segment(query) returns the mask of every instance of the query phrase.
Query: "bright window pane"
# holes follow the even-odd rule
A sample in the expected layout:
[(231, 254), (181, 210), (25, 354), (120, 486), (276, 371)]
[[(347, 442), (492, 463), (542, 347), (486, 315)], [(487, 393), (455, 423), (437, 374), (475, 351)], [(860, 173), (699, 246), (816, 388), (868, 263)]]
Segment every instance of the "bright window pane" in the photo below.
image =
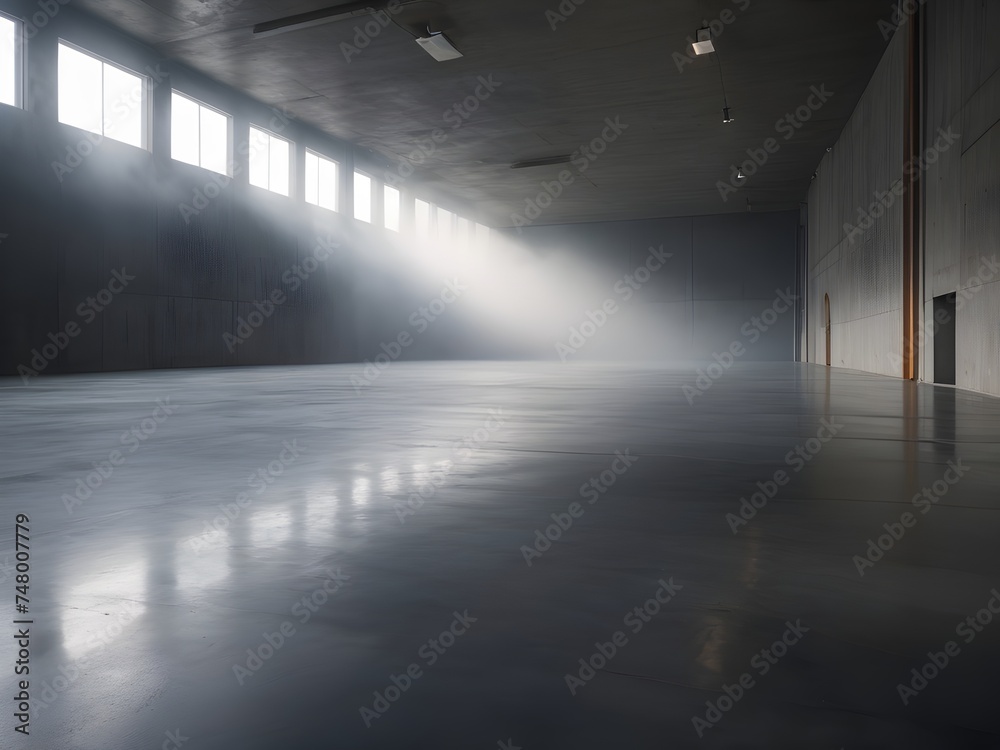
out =
[(98, 134), (103, 134), (102, 120), (103, 100), (103, 62), (72, 48), (60, 43), (58, 55), (58, 116), (60, 122)]
[(465, 245), (469, 243), (469, 233), (470, 221), (462, 217), (458, 217), (456, 221), (455, 230), (455, 236), (456, 242)]
[(306, 202), (315, 205), (319, 205), (319, 161), (317, 156), (307, 151), (305, 158), (305, 162), (304, 166), (305, 172), (305, 191), (304, 195)]
[(449, 211), (439, 207), (437, 210), (437, 229), (438, 237), (443, 241), (450, 241), (452, 238), (454, 215)]
[(143, 147), (142, 131), (144, 119), (143, 110), (145, 99), (144, 83), (141, 77), (107, 64), (103, 64), (104, 85), (103, 89), (105, 136), (138, 147)]
[(138, 147), (145, 147), (145, 132), (146, 82), (142, 76), (117, 67), (60, 42), (58, 49), (58, 116), (60, 122), (96, 133)]
[(171, 103), (171, 155), (173, 159), (194, 165), (199, 165), (199, 130), (198, 126), (199, 104), (185, 97), (179, 95), (175, 92), (172, 96)]
[(229, 164), (230, 144), (230, 117), (174, 91), (171, 102), (171, 154), (174, 159), (205, 168), (221, 174), (230, 174)]
[(221, 174), (228, 174), (229, 148), (229, 117), (210, 108), (199, 105), (200, 119), (200, 162), (202, 167)]
[(270, 138), (268, 134), (251, 126), (249, 142), (249, 181), (251, 185), (268, 189), (269, 181), (269, 167), (270, 163), (269, 152), (269, 144)]
[(429, 203), (416, 198), (414, 209), (415, 230), (419, 237), (428, 237), (430, 233), (430, 211), (431, 207)]
[(400, 194), (399, 190), (389, 185), (384, 185), (384, 226), (393, 231), (400, 231)]
[(356, 219), (367, 222), (371, 222), (372, 218), (371, 212), (372, 192), (371, 178), (358, 172), (354, 172), (354, 202), (355, 208), (354, 215)]
[(337, 163), (327, 159), (319, 158), (319, 205), (324, 208), (336, 211), (338, 202), (339, 180), (338, 167)]
[(307, 151), (305, 162), (305, 198), (307, 202), (329, 210), (337, 210), (338, 176), (337, 163), (329, 159)]
[(288, 141), (270, 136), (270, 146), (269, 187), (271, 191), (287, 196), (289, 195), (290, 181), (290, 145)]
[(19, 42), (20, 28), (17, 22), (0, 15), (0, 103), (18, 106), (18, 92), (20, 59)]

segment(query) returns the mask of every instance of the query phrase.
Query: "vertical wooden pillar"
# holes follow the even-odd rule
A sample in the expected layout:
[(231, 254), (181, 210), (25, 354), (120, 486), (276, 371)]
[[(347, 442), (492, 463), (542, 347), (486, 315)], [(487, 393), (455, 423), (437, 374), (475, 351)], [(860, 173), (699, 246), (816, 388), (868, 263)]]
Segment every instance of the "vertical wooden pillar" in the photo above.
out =
[(921, 38), (921, 13), (918, 9), (907, 21), (908, 45), (906, 67), (904, 113), (903, 227), (903, 378), (916, 381), (919, 376), (919, 331), (922, 303), (920, 290), (921, 266), (920, 262), (921, 202), (920, 176), (916, 168), (921, 148), (921, 115), (922, 111), (921, 90), (922, 81), (921, 70), (922, 51)]

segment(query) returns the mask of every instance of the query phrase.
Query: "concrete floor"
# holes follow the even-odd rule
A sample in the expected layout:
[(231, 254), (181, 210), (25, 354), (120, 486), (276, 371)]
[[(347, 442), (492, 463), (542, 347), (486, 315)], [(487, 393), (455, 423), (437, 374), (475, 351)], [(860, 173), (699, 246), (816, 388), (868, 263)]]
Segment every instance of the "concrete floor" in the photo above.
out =
[[(0, 638), (1, 747), (59, 750), (361, 748), (993, 748), (1000, 747), (995, 682), (1000, 656), (1000, 623), (988, 609), (1000, 578), (1000, 401), (960, 391), (805, 365), (745, 365), (727, 373), (689, 404), (681, 387), (695, 384), (693, 371), (529, 364), (394, 364), (358, 393), (351, 383), (358, 366), (158, 372), (1, 382), (0, 561), (14, 565), (14, 515), (30, 516), (31, 735), (14, 735), (14, 639)], [(898, 688), (951, 640), (949, 664), (904, 703)], [(887, 523), (900, 535), (873, 565), (858, 562)], [(775, 495), (744, 524), (736, 513), (760, 482)], [(0, 571), (4, 617), (15, 619), (13, 570)], [(535, 537), (560, 520), (550, 547)], [(837, 434), (819, 441), (824, 418)], [(925, 485), (932, 500), (910, 502)]]

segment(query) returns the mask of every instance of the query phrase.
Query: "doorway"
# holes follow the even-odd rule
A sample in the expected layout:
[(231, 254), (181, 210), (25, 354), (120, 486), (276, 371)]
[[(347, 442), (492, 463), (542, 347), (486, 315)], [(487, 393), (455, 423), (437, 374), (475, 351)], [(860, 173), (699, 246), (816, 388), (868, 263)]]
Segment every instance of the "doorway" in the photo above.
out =
[(956, 385), (956, 293), (935, 297), (933, 301), (934, 313), (934, 382), (940, 384)]

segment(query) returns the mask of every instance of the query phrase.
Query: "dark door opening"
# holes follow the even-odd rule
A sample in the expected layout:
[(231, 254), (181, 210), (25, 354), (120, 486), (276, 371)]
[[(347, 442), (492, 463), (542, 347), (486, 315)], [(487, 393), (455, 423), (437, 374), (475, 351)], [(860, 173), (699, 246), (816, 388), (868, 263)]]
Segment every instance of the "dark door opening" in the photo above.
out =
[(956, 385), (956, 294), (952, 294), (935, 297), (933, 301), (934, 313), (934, 383)]

